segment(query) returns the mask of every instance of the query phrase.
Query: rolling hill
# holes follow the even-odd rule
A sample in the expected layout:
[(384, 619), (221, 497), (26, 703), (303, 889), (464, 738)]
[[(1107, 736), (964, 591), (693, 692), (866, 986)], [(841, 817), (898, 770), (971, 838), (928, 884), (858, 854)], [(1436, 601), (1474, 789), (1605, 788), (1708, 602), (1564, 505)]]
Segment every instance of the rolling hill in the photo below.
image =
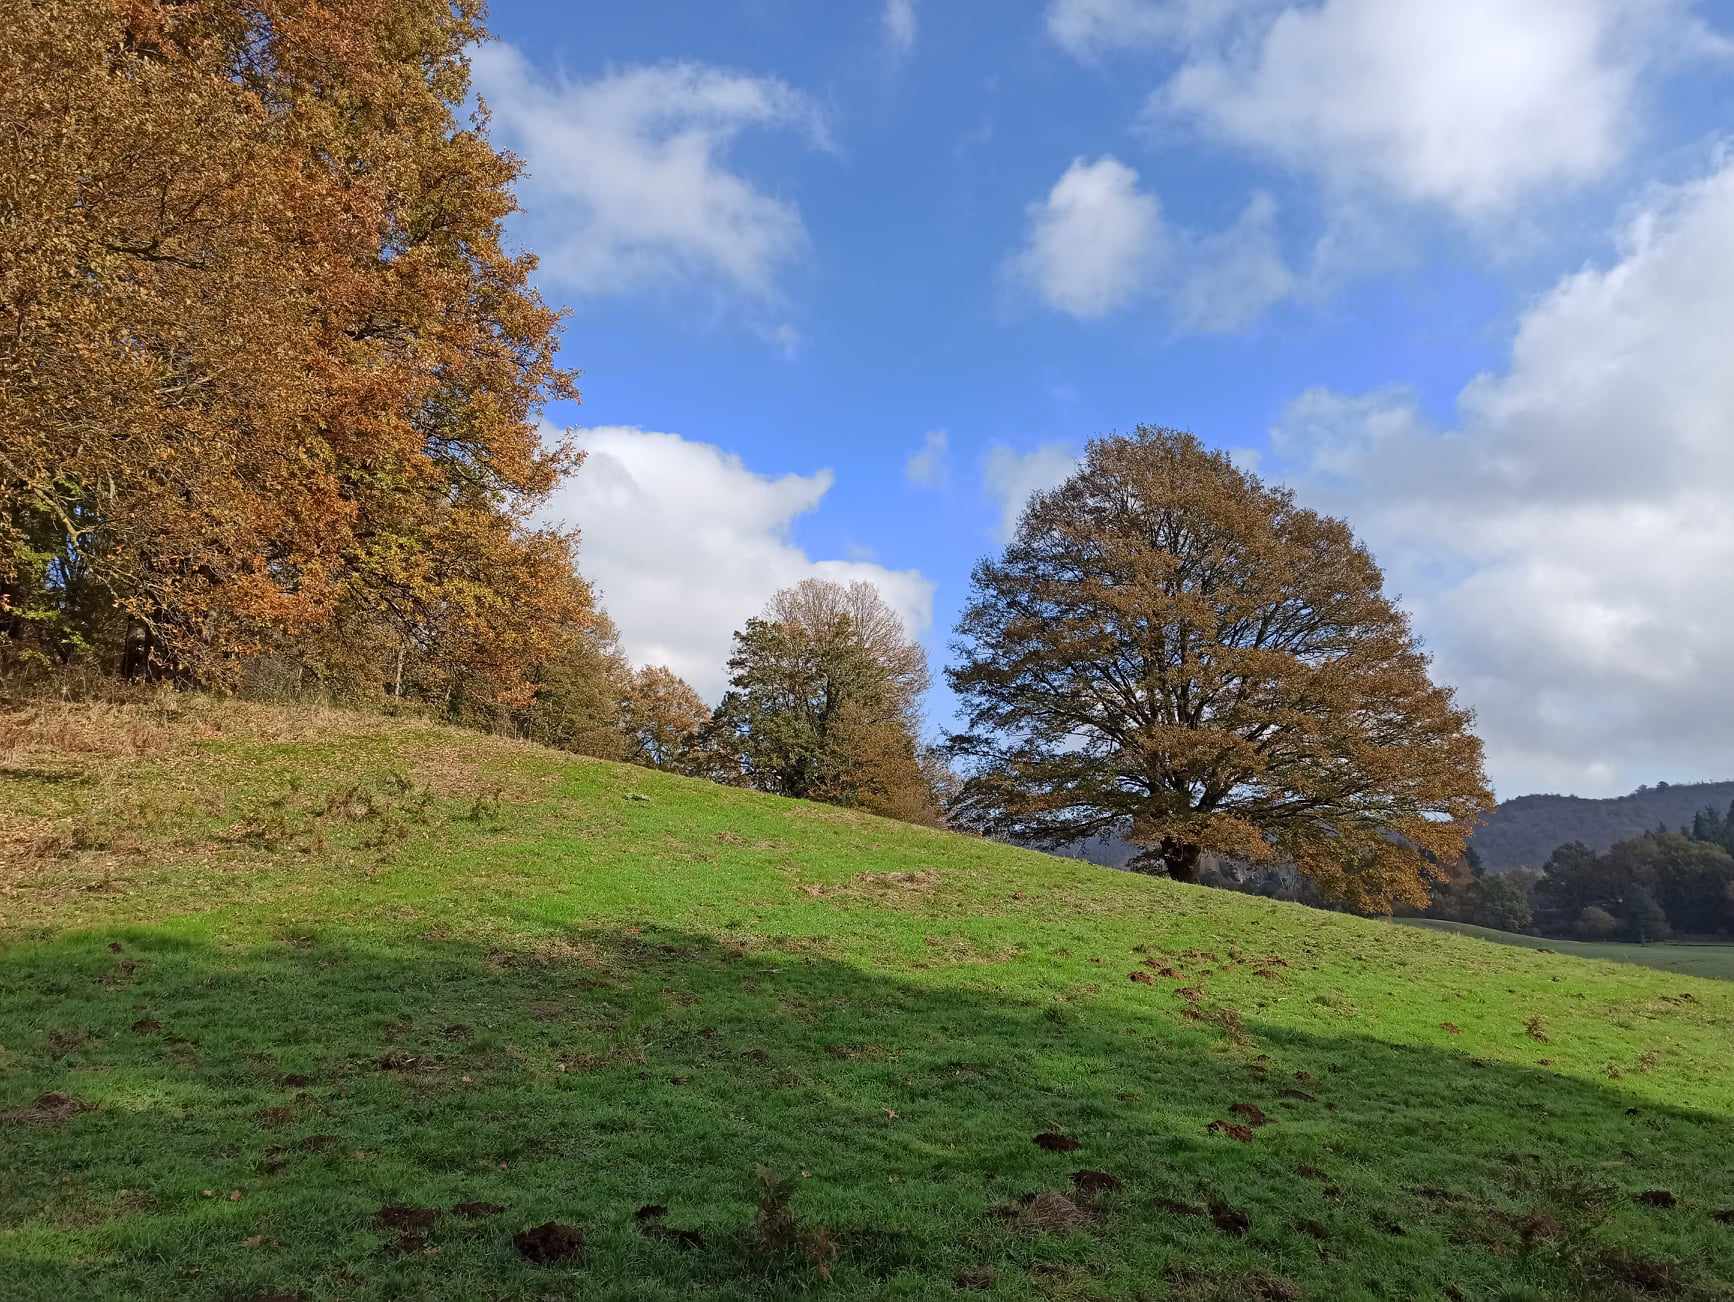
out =
[(1734, 781), (1651, 786), (1620, 797), (1597, 799), (1545, 794), (1524, 796), (1501, 802), (1470, 840), (1487, 867), (1496, 870), (1541, 866), (1558, 846), (1575, 839), (1600, 852), (1618, 842), (1664, 826), (1671, 830), (1690, 825), (1694, 814), (1708, 807), (1724, 813), (1734, 799)]
[(1734, 1268), (1733, 984), (1504, 946), (1202, 889), (407, 720), (166, 696), (148, 705), (15, 707), (0, 716), (0, 1292), (9, 1299), (142, 1298), (1522, 1298), (1729, 1297)]

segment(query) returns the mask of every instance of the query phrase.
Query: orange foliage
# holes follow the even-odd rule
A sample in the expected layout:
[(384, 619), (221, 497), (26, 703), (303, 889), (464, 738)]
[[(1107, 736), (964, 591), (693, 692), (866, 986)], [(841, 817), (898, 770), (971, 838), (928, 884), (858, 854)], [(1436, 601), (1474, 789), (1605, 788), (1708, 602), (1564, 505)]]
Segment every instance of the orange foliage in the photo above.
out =
[(544, 401), (577, 394), (554, 360), (558, 319), (527, 284), (533, 263), (501, 248), (517, 164), (454, 115), (469, 93), (465, 48), (481, 36), (478, 0), (45, 0), (7, 6), (0, 56), (0, 355), (0, 631), (66, 656), (85, 645), (116, 654), (124, 629), (130, 665), (204, 682), (233, 682), (260, 653), (310, 655), (363, 633), (509, 702), (529, 693), (528, 667), (594, 621), (590, 594), (571, 569), (571, 538), (526, 528), (531, 513), (577, 456), (543, 444), (536, 418)]

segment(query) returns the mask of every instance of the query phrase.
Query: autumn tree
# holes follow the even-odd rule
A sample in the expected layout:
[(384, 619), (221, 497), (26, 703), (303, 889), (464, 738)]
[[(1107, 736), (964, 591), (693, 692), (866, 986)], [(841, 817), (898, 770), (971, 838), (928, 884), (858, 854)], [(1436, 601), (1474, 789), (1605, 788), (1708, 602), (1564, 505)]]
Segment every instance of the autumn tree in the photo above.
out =
[(984, 831), (1050, 847), (1117, 830), (1142, 849), (1131, 866), (1194, 882), (1204, 852), (1255, 862), (1289, 862), (1334, 897), (1369, 911), (1425, 902), (1433, 863), (1459, 859), (1476, 819), (1492, 804), (1470, 715), (1429, 678), (1429, 663), (1403, 614), (1383, 592), (1381, 570), (1344, 522), (1314, 513), (1183, 432), (1141, 426), (1132, 436), (1095, 439), (1072, 478), (1032, 499), (1004, 553), (977, 565), (955, 648), (960, 662), (947, 673), (967, 719), (949, 747), (966, 772), (954, 812)]
[(700, 740), (712, 713), (692, 686), (665, 666), (646, 666), (633, 673), (619, 704), (619, 727), (625, 738), (626, 758), (631, 762), (658, 769), (697, 775), (706, 769), (700, 753)]
[(735, 634), (730, 685), (706, 733), (706, 745), (724, 767), (760, 790), (861, 808), (914, 822), (938, 822), (937, 772), (918, 735), (918, 701), (928, 682), (925, 655), (873, 586), (810, 580), (775, 595), (762, 616), (751, 620)]
[(465, 50), (482, 37), (480, 0), (47, 0), (9, 7), (0, 39), (0, 345), (0, 629), (14, 658), (91, 656), (129, 671), (232, 684), (265, 655), (316, 681), (354, 673), (401, 690), (407, 663), (433, 699), (521, 709), (534, 696), (536, 667), (566, 654), (595, 611), (571, 564), (572, 537), (530, 526), (534, 511), (577, 456), (543, 440), (538, 415), (547, 400), (576, 394), (555, 362), (557, 317), (528, 286), (532, 260), (505, 252), (501, 238), (518, 164), (489, 146), (484, 119), (458, 120), (470, 93)]

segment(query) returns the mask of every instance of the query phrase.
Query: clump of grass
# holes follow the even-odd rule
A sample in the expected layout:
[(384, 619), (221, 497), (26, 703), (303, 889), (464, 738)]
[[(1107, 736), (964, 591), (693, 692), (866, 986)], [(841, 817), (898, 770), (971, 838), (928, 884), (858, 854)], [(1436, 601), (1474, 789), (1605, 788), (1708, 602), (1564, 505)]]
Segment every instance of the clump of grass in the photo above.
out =
[(757, 1208), (750, 1241), (755, 1255), (772, 1262), (797, 1257), (808, 1261), (822, 1279), (829, 1280), (839, 1251), (834, 1237), (826, 1228), (803, 1225), (795, 1213), (791, 1202), (800, 1182), (800, 1177), (777, 1175), (761, 1165), (757, 1170)]

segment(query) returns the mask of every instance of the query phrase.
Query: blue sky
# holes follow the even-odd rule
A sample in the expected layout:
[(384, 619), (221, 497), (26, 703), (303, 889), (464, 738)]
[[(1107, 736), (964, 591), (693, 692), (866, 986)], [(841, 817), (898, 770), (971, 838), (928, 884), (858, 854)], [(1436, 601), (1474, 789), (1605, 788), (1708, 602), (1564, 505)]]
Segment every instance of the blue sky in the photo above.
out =
[[(878, 581), (941, 663), (973, 561), (997, 545), (1027, 491), (1057, 481), (1087, 437), (1145, 422), (1185, 427), (1355, 524), (1381, 557), (1446, 678), (1478, 709), (1497, 790), (1609, 793), (1646, 781), (1734, 776), (1734, 519), (1734, 159), (1734, 3), (1675, 0), (889, 0), (820, 6), (788, 0), (581, 6), (497, 0), (475, 71), (499, 140), (527, 160), (514, 238), (541, 255), (544, 296), (571, 309), (563, 358), (582, 371), (583, 406), (548, 413), (593, 450), (553, 513), (585, 530), (584, 560), (635, 659), (666, 661), (714, 698), (730, 632), (778, 586), (813, 573)], [(936, 730), (950, 719), (943, 687), (929, 709)]]

